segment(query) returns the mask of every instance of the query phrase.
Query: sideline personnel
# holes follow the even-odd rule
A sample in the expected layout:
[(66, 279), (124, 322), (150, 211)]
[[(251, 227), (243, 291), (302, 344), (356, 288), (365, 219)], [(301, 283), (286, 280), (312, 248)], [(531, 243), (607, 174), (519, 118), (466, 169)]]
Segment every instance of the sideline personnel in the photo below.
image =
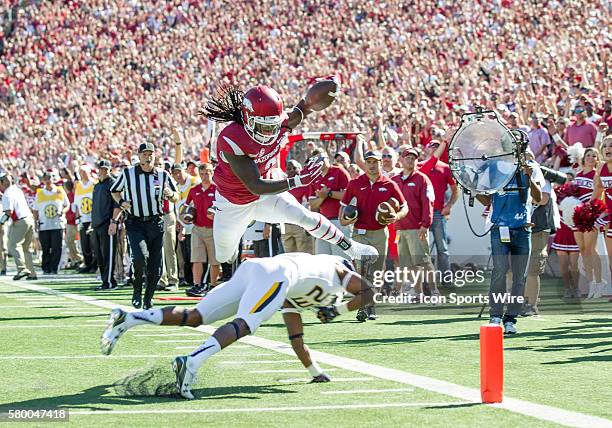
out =
[[(164, 169), (154, 167), (155, 153), (155, 146), (151, 143), (142, 143), (138, 149), (139, 165), (126, 168), (111, 187), (111, 194), (121, 209), (127, 212), (126, 229), (133, 259), (134, 271), (134, 289), (132, 299), (133, 307), (147, 309), (152, 307), (152, 298), (161, 275), (162, 261), (163, 231), (163, 200), (169, 200), (175, 203), (178, 199), (177, 188), (171, 176)], [(146, 289), (144, 297), (144, 304), (141, 300), (142, 290), (143, 274), (146, 274)]]

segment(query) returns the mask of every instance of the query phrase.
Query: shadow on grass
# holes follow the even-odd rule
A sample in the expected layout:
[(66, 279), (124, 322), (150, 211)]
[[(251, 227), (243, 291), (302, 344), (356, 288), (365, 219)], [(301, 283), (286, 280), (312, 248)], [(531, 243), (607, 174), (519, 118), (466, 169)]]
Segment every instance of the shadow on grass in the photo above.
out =
[[(68, 408), (94, 410), (112, 410), (113, 407), (160, 403), (179, 400), (183, 400), (176, 391), (175, 376), (173, 371), (166, 365), (156, 365), (130, 374), (111, 385), (101, 385), (86, 389), (77, 393), (32, 399), (0, 405), (0, 413), (13, 409), (64, 409)], [(192, 390), (194, 394), (199, 399), (260, 399), (259, 394), (275, 394), (298, 393), (295, 391), (284, 389), (276, 385), (252, 385), (250, 386), (237, 386), (202, 388)]]

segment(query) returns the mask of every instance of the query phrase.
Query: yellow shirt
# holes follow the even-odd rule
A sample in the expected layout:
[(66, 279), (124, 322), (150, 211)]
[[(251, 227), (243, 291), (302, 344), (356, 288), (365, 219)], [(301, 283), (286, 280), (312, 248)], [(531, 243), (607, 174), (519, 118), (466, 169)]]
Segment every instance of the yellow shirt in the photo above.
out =
[(41, 188), (37, 190), (34, 207), (38, 212), (40, 224), (40, 230), (53, 230), (65, 228), (65, 216), (64, 209), (68, 207), (69, 203), (67, 196), (63, 188), (55, 186), (54, 185), (52, 190)]
[(92, 211), (92, 205), (93, 189), (96, 182), (92, 181), (85, 184), (80, 181), (78, 181), (75, 186), (75, 193), (73, 205), (73, 209), (76, 213), (78, 207), (78, 212), (80, 216), (80, 223), (89, 223), (92, 219), (91, 215)]

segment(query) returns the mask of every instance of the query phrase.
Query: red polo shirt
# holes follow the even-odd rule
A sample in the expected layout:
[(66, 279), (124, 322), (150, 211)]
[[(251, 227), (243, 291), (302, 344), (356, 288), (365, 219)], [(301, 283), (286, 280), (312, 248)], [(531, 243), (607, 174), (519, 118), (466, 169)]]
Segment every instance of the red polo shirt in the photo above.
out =
[(207, 217), (208, 209), (213, 205), (216, 191), (216, 186), (212, 183), (205, 191), (200, 183), (192, 188), (190, 190), (185, 203), (188, 206), (192, 201), (196, 211), (196, 215), (193, 224), (199, 227), (213, 228), (213, 220), (211, 220)]
[(432, 169), (425, 173), (430, 180), (433, 186), (435, 195), (434, 206), (434, 210), (442, 210), (445, 204), (445, 194), (448, 186), (454, 186), (456, 183), (451, 173), (449, 165), (441, 161), (438, 161)]
[(365, 173), (349, 182), (342, 201), (342, 205), (348, 205), (354, 196), (357, 200), (358, 218), (354, 226), (356, 229), (375, 230), (379, 230), (385, 227), (377, 222), (375, 217), (377, 208), (380, 203), (387, 201), (393, 197), (397, 199), (403, 207), (407, 203), (396, 183), (381, 175), (376, 182), (372, 183)]
[[(325, 187), (333, 191), (342, 191), (346, 189), (350, 180), (350, 176), (347, 171), (341, 167), (331, 165), (326, 175), (321, 175), (310, 185), (311, 189), (310, 193), (315, 196), (315, 192)], [(329, 219), (337, 219), (339, 214), (340, 204), (340, 200), (338, 199), (328, 197), (324, 200), (319, 209), (320, 214), (321, 214)]]
[(304, 198), (308, 199), (310, 195), (310, 186), (301, 186), (303, 187), (299, 187), (291, 189), (288, 192), (293, 195), (300, 204), (302, 204)]
[(426, 175), (416, 169), (410, 176), (405, 177), (403, 173), (396, 176), (392, 179), (398, 186), (400, 190), (405, 197), (408, 207), (408, 215), (395, 223), (395, 230), (414, 230), (423, 227), (428, 228), (432, 225), (433, 213), (434, 190), (430, 180)]

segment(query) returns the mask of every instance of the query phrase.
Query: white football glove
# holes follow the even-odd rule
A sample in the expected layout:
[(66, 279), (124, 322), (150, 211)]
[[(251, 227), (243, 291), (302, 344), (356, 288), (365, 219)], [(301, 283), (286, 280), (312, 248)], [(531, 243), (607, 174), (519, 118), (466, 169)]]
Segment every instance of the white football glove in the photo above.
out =
[(323, 157), (318, 157), (308, 162), (302, 170), (297, 174), (293, 177), (287, 179), (289, 187), (289, 189), (306, 186), (310, 184), (321, 174), (323, 165)]

